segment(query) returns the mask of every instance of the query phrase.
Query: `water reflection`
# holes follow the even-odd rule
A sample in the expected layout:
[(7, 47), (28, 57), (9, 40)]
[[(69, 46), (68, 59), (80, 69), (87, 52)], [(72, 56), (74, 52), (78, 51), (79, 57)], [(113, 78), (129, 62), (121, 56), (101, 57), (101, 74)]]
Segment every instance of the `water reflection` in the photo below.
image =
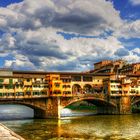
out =
[(87, 116), (88, 116), (92, 115), (97, 114), (96, 110), (91, 111), (93, 110), (72, 110), (68, 108), (65, 108), (61, 110), (61, 117), (66, 117), (70, 116), (68, 117), (77, 116), (84, 116), (82, 115)]
[(70, 116), (72, 113), (71, 109), (65, 108), (63, 109), (62, 109), (60, 113), (61, 113), (61, 116)]
[(54, 120), (50, 119), (46, 120), (32, 120), (12, 121), (4, 121), (3, 123), (5, 124), (16, 132), (21, 135), (28, 140), (46, 140), (51, 139), (49, 140), (59, 139), (63, 140), (64, 139), (70, 139), (74, 138), (87, 140), (88, 139), (92, 140), (97, 139), (110, 140), (114, 140), (118, 139), (121, 140), (132, 139), (139, 140), (140, 136), (140, 115), (126, 115), (118, 116), (120, 115), (115, 116), (111, 115), (107, 115), (105, 116), (96, 116), (76, 117), (72, 117), (66, 118), (66, 117), (61, 120)]
[[(3, 123), (17, 133), (22, 136), (27, 140), (71, 140), (76, 139), (85, 140), (89, 139), (90, 140), (95, 140), (99, 139), (106, 140), (139, 140), (140, 138), (140, 114), (137, 114), (133, 115), (107, 115), (101, 116), (101, 115), (78, 117), (64, 117), (60, 120), (48, 119), (37, 119), (15, 120), (9, 121), (11, 120), (5, 121), (3, 119), (2, 123)], [(20, 116), (25, 115), (33, 115), (28, 109), (23, 110), (23, 108), (18, 109), (17, 105), (14, 113), (4, 110), (0, 110), (1, 116), (1, 114), (6, 112), (10, 113), (14, 116), (19, 113), (20, 109), (21, 113)], [(71, 111), (67, 110), (69, 113), (73, 114), (73, 113), (72, 109)]]

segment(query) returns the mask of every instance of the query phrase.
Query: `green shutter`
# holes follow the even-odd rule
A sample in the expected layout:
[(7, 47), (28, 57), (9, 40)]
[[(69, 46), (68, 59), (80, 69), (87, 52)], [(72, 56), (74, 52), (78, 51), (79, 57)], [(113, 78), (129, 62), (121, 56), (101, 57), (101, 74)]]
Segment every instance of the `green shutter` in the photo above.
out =
[(13, 87), (13, 79), (9, 79), (9, 82), (8, 89), (12, 89)]
[(13, 79), (9, 79), (9, 83), (12, 84), (13, 84)]
[(2, 79), (0, 79), (0, 83), (4, 82), (4, 80)]
[(3, 89), (3, 86), (0, 82), (0, 89)]
[(13, 85), (11, 83), (9, 86), (9, 89), (12, 89), (13, 87)]

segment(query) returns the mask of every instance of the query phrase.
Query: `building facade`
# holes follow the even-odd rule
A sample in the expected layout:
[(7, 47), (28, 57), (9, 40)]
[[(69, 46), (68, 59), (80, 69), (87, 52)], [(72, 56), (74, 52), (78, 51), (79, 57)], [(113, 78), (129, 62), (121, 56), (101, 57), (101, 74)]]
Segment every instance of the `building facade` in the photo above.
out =
[(94, 65), (95, 69), (88, 72), (48, 72), (26, 71), (14, 71), (5, 69), (1, 69), (0, 72), (0, 97), (3, 98), (12, 98), (10, 97), (17, 98), (43, 97), (50, 96), (71, 96), (83, 94), (87, 94), (100, 93), (108, 94), (112, 96), (118, 96), (125, 95), (130, 94), (128, 95), (140, 94), (140, 64), (138, 63), (133, 64), (129, 64), (122, 60), (112, 61), (108, 60), (104, 60)]

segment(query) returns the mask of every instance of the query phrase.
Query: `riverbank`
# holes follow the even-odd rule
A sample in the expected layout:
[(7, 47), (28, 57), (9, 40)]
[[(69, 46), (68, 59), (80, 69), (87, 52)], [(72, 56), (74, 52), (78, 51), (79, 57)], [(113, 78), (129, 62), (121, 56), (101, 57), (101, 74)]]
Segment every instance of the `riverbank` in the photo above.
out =
[(7, 127), (0, 123), (0, 139), (3, 140), (26, 140), (24, 139), (20, 136), (15, 133), (11, 130), (7, 128)]

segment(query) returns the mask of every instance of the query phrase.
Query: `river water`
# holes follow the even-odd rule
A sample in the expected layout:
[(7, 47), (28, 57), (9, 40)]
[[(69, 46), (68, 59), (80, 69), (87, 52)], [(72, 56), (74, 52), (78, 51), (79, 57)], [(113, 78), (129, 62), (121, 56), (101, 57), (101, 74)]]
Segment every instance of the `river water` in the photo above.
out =
[[(140, 140), (140, 114), (126, 115), (100, 115), (88, 116), (84, 116), (83, 117), (81, 111), (79, 114), (81, 115), (79, 118), (78, 116), (64, 117), (60, 120), (50, 119), (32, 119), (33, 111), (23, 106), (9, 105), (5, 106), (4, 104), (4, 106), (0, 106), (0, 116), (1, 122), (14, 131), (18, 134), (25, 138), (27, 140)], [(71, 112), (67, 110), (65, 113), (69, 113)], [(75, 112), (72, 111), (71, 114), (74, 114)], [(6, 119), (4, 118), (8, 119), (10, 120), (4, 120)]]

